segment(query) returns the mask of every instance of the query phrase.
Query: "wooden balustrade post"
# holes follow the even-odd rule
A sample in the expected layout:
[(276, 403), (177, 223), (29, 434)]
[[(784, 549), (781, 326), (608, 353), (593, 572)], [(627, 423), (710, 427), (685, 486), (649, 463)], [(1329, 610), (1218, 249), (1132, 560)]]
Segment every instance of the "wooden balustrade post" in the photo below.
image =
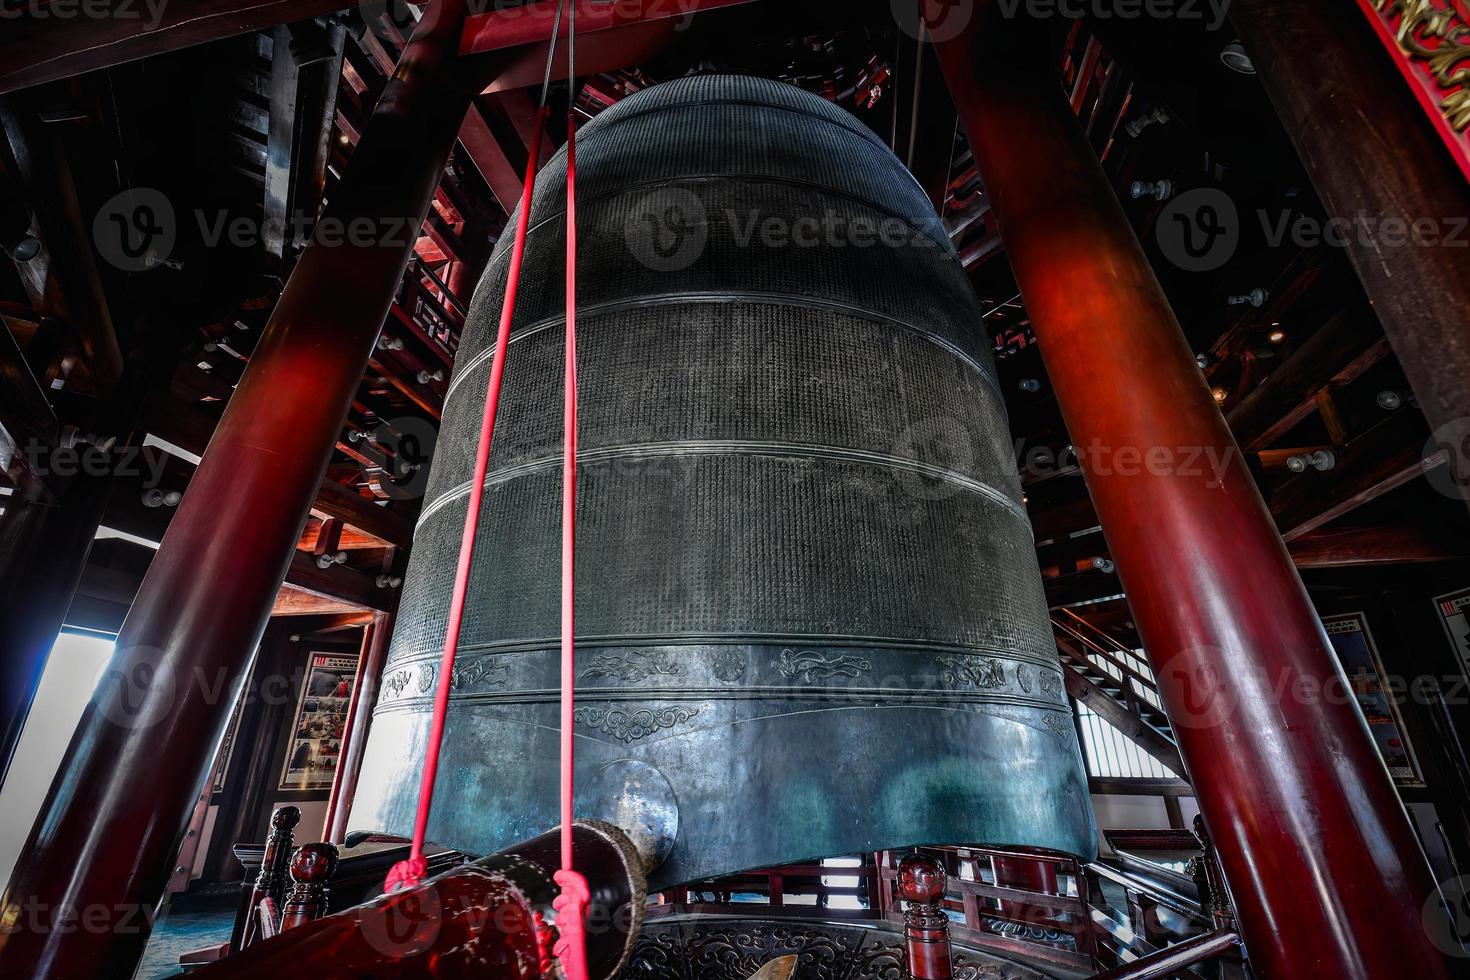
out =
[(1196, 813), (1193, 823), (1193, 833), (1200, 842), (1202, 853), (1194, 862), (1193, 874), (1199, 893), (1203, 912), (1211, 919), (1216, 929), (1235, 929), (1235, 916), (1224, 877), (1219, 865), (1217, 856), (1201, 815)]
[(908, 975), (915, 980), (949, 980), (953, 976), (948, 919), (944, 907), (948, 876), (941, 863), (927, 856), (912, 853), (901, 861), (898, 868), (898, 893), (904, 904), (904, 932)]
[(338, 852), (336, 846), (322, 842), (305, 845), (297, 850), (291, 861), (290, 870), (293, 885), (282, 910), (280, 930), (285, 931), (321, 918), (326, 912), (329, 883), (338, 866)]
[(237, 934), (232, 938), (231, 953), (239, 952), (261, 938), (258, 911), (263, 900), (269, 899), (278, 905), (282, 897), (287, 879), (287, 872), (293, 841), (293, 832), (300, 820), (300, 809), (294, 806), (283, 806), (275, 809), (270, 820), (271, 832), (264, 851), (261, 865), (253, 883), (241, 887), (248, 892), (246, 914), (242, 917)]

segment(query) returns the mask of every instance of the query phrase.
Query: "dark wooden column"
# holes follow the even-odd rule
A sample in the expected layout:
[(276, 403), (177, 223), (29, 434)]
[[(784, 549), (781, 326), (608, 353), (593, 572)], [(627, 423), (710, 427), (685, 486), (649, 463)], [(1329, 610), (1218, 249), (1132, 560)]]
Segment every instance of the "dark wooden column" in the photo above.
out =
[[(1370, 222), (1346, 233), (1346, 252), (1433, 428), (1457, 422), (1456, 443), (1470, 431), (1470, 252), (1470, 186), (1360, 9), (1308, 0), (1236, 0), (1229, 14), (1330, 218)], [(1411, 231), (1417, 221), (1428, 221), (1435, 237), (1422, 246), (1384, 221), (1398, 222)], [(1470, 466), (1458, 444), (1450, 461), (1462, 480)]]
[[(148, 937), (147, 920), (163, 893), (191, 807), (218, 746), (346, 415), (478, 80), (465, 78), (456, 54), (465, 12), (465, 0), (440, 0), (429, 7), (368, 124), (319, 228), (350, 231), (307, 246), (159, 549), (119, 637), (108, 680), (101, 684), (77, 731), (5, 895), (3, 917), (18, 926), (0, 933), (0, 976), (65, 978), (129, 975)], [(57, 919), (69, 910), (93, 910), (87, 928), (61, 928)]]
[(1345, 683), (1292, 562), (1106, 176), (1062, 92), (1045, 45), (1029, 21), (1001, 18), (991, 3), (980, 3), (962, 31), (938, 45), (939, 58), (1001, 225), (1003, 239), (1119, 574), (1159, 680), (1163, 699), (1235, 897), (1252, 963), (1262, 977), (1449, 977), (1446, 958), (1428, 939), (1420, 919), (1437, 886), (1354, 701), (1330, 685)]

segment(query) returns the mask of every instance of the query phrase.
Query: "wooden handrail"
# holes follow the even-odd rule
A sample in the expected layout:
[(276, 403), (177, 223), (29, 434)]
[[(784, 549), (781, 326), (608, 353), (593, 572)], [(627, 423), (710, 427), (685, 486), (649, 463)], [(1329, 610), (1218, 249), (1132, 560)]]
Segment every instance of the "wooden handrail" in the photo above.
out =
[[(1128, 676), (1138, 681), (1148, 689), (1157, 693), (1157, 681), (1143, 674), (1124, 661), (1117, 658), (1116, 654), (1103, 648), (1077, 633), (1065, 624), (1053, 620), (1054, 626), (1076, 641), (1080, 643)], [(1068, 650), (1072, 656), (1078, 656), (1077, 652)]]
[(1063, 608), (1058, 611), (1074, 623), (1081, 626), (1096, 636), (1100, 637), (1119, 652), (1135, 655), (1137, 651), (1130, 648), (1102, 629), (1070, 609)]

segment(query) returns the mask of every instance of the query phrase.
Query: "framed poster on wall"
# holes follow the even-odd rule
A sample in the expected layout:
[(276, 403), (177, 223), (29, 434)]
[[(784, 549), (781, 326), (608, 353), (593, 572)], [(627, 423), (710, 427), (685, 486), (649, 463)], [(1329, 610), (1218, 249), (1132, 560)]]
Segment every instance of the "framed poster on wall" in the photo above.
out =
[(1406, 736), (1398, 705), (1385, 684), (1387, 676), (1363, 612), (1323, 617), (1322, 621), (1374, 740), (1395, 783), (1404, 786), (1423, 786), (1422, 780), (1412, 748)]
[(1466, 588), (1434, 598), (1441, 621), (1463, 672), (1470, 678), (1470, 588)]
[(279, 788), (283, 790), (330, 789), (337, 768), (358, 662), (358, 656), (315, 652), (311, 654), (291, 730)]

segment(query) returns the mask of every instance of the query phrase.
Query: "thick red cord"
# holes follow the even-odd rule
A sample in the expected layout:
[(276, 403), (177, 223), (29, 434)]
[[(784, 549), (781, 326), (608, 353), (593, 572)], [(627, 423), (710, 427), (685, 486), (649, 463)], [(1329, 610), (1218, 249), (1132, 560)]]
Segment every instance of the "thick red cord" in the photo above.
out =
[(563, 890), (555, 902), (559, 937), (555, 950), (567, 980), (587, 980), (584, 923), (585, 910), (590, 897), (588, 883), (573, 867), (575, 646), (575, 550), (577, 428), (576, 307), (575, 118), (568, 111), (565, 294), (565, 351), (561, 606), (561, 685), (560, 712), (561, 868), (553, 877)]
[(528, 160), (492, 365), (488, 383), (477, 453), (451, 599), (444, 648), (438, 670), (435, 702), (422, 773), (417, 812), (409, 859), (397, 863), (386, 876), (385, 889), (389, 892), (416, 885), (426, 876), (427, 868), (423, 853), (449, 699), (453, 671), (462, 624), (482, 500), (504, 372), (507, 350), (526, 242), (543, 125), (550, 111), (543, 106), (537, 121)]

